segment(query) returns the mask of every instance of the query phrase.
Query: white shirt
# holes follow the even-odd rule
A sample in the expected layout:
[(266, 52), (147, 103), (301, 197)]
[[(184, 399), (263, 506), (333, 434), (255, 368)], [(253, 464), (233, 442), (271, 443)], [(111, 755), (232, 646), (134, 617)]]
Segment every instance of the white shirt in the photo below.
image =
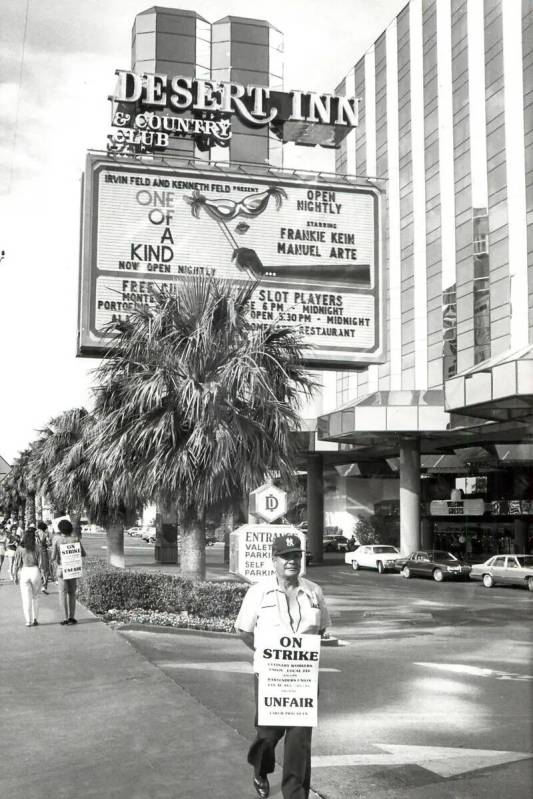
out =
[[(280, 636), (284, 634), (304, 633), (317, 634), (328, 626), (331, 622), (322, 590), (318, 585), (302, 577), (298, 578), (297, 602), (299, 609), (299, 617), (291, 620), (287, 596), (278, 583), (275, 574), (251, 586), (245, 596), (235, 623), (237, 629), (254, 633), (254, 640), (260, 638), (263, 633), (279, 632)], [(254, 656), (254, 669), (257, 670), (256, 665)]]

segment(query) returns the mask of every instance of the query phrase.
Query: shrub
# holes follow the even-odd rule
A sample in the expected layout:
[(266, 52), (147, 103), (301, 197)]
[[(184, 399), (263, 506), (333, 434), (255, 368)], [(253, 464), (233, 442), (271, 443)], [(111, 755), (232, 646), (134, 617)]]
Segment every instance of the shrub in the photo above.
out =
[(383, 544), (398, 545), (400, 536), (399, 525), (399, 520), (393, 517), (389, 517), (374, 515), (369, 517), (362, 517), (358, 520), (355, 532), (356, 537), (360, 545)]
[(193, 616), (227, 618), (235, 619), (248, 586), (242, 583), (222, 582), (211, 582), (199, 583), (177, 576), (158, 573), (147, 573), (126, 571), (111, 568), (103, 563), (103, 567), (88, 563), (84, 569), (84, 574), (79, 583), (78, 597), (92, 612), (103, 614), (112, 609), (121, 610), (130, 610), (137, 609), (167, 613), (179, 613), (184, 611)]

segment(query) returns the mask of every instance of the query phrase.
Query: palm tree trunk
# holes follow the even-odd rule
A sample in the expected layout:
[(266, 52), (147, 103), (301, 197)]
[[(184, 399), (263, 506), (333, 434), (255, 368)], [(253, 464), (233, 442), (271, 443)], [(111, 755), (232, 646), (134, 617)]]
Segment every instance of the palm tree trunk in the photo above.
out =
[(183, 577), (195, 580), (205, 580), (206, 572), (205, 533), (205, 514), (200, 514), (193, 511), (184, 514), (181, 520), (182, 530), (181, 563), (181, 573)]
[(70, 519), (73, 526), (73, 531), (75, 535), (80, 536), (81, 534), (81, 524), (82, 512), (78, 507), (69, 512)]
[(108, 564), (118, 568), (125, 568), (124, 545), (124, 527), (122, 519), (117, 519), (110, 523), (106, 527), (107, 556)]
[(25, 525), (26, 529), (29, 525), (35, 526), (36, 522), (36, 512), (35, 493), (30, 491), (26, 494), (25, 513)]

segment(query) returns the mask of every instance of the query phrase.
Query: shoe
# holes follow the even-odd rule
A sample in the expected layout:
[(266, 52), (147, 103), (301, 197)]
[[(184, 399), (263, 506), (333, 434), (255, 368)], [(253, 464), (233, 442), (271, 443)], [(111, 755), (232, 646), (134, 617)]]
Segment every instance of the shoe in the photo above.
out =
[(27, 622), (25, 626), (28, 627), (34, 626), (31, 624), (33, 623), (28, 622)]
[(39, 626), (39, 622), (35, 619), (33, 622), (33, 626)]
[(42, 593), (47, 594), (48, 594), (48, 593), (47, 589), (43, 587), (42, 590), (41, 588)]
[(69, 624), (69, 620), (65, 619), (60, 622), (60, 625), (64, 625), (62, 626)]
[(76, 619), (74, 618), (69, 618), (66, 623), (70, 625), (78, 623)]
[(254, 776), (253, 780), (253, 784), (257, 794), (261, 799), (266, 799), (269, 795), (270, 791), (270, 787), (269, 782), (267, 777), (260, 777), (258, 778)]

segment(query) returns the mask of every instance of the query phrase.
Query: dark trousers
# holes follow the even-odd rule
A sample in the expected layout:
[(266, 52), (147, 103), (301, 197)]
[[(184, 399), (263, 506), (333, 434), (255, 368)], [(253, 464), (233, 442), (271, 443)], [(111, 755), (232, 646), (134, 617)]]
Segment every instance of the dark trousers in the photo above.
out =
[(284, 735), (284, 758), (282, 774), (282, 794), (284, 799), (308, 799), (310, 786), (311, 764), (311, 750), (312, 728), (308, 727), (273, 727), (257, 726), (257, 692), (258, 685), (257, 678), (254, 674), (255, 679), (256, 717), (255, 716), (256, 738), (248, 752), (248, 763), (254, 767), (254, 775), (264, 777), (275, 770), (275, 747)]

